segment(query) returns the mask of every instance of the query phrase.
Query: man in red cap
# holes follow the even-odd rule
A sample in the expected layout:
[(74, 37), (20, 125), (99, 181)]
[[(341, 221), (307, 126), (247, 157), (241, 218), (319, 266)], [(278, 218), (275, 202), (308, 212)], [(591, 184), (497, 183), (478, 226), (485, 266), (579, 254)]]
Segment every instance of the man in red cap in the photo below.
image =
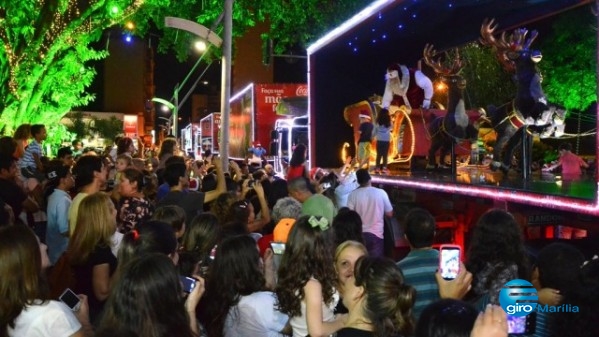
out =
[(253, 146), (248, 149), (248, 155), (252, 155), (249, 159), (250, 166), (251, 165), (261, 167), (264, 160), (264, 156), (266, 155), (266, 149), (264, 149), (261, 145), (260, 141), (254, 141), (252, 145)]

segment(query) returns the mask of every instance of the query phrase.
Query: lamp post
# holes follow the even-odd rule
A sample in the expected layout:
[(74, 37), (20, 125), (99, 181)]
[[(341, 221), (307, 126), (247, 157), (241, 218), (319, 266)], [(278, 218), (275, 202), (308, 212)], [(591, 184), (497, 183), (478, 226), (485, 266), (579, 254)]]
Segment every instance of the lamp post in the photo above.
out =
[[(218, 48), (222, 45), (222, 39), (211, 30), (202, 25), (192, 21), (175, 17), (165, 17), (165, 27), (174, 28), (187, 31), (207, 41)], [(194, 65), (183, 81), (175, 86), (173, 96), (174, 104), (172, 129), (173, 127), (173, 135), (177, 138), (178, 130), (178, 111), (185, 102), (200, 79), (207, 69), (203, 72), (187, 94), (185, 96), (182, 101), (179, 101), (179, 93), (182, 88), (187, 82), (202, 60), (205, 54), (203, 54)]]
[(230, 97), (231, 68), (232, 30), (232, 18), (233, 0), (225, 0), (224, 5), (224, 12), (222, 16), (224, 19), (224, 41), (207, 28), (192, 21), (170, 17), (165, 18), (165, 26), (185, 30), (207, 40), (216, 47), (222, 46), (223, 51), (222, 56), (221, 119), (221, 137), (219, 145), (223, 167), (227, 167), (229, 152), (228, 154), (229, 131), (230, 107), (229, 103)]
[[(171, 132), (175, 137), (177, 136), (176, 131), (178, 116), (178, 109), (176, 105), (164, 99), (156, 97), (155, 97), (151, 99), (154, 102), (160, 103), (167, 107), (172, 113), (170, 118), (168, 121), (169, 122), (169, 126), (172, 127)], [(159, 118), (163, 119), (167, 119), (164, 117), (159, 117)], [(170, 120), (170, 119), (172, 119), (172, 124)]]

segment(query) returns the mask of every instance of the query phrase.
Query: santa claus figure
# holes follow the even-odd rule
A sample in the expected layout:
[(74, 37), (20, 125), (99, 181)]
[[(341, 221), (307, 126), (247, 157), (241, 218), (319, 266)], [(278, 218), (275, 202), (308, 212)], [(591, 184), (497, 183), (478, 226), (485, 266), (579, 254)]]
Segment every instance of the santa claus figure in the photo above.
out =
[(408, 68), (404, 65), (394, 63), (388, 67), (386, 77), (386, 85), (382, 101), (382, 107), (388, 109), (392, 105), (400, 107), (404, 105), (411, 109), (421, 107), (427, 109), (430, 107), (431, 99), (433, 95), (433, 85), (431, 80), (418, 69), (412, 69)]

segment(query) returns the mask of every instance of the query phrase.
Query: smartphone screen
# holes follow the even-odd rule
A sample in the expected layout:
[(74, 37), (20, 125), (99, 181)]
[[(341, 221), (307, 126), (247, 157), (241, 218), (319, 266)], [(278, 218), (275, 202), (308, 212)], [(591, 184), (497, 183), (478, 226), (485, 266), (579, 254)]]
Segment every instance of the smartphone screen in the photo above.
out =
[(536, 313), (532, 313), (525, 316), (513, 316), (509, 315), (507, 316), (508, 326), (508, 333), (511, 335), (527, 335), (534, 334), (536, 329)]
[(522, 317), (508, 315), (508, 333), (515, 334), (521, 334), (525, 333), (526, 327), (526, 317), (528, 316), (520, 316)]
[(180, 276), (180, 279), (182, 283), (183, 291), (187, 293), (191, 293), (195, 287), (196, 282), (197, 280), (193, 278), (184, 276)]
[(72, 311), (76, 311), (79, 309), (80, 305), (80, 299), (72, 290), (67, 288), (64, 292), (60, 295), (59, 300), (67, 305)]
[(439, 267), (441, 274), (442, 278), (448, 280), (455, 279), (459, 273), (460, 263), (460, 247), (455, 245), (441, 245), (439, 259), (440, 257)]
[(285, 250), (285, 245), (284, 243), (276, 242), (271, 242), (270, 245), (272, 250), (275, 255), (283, 255)]

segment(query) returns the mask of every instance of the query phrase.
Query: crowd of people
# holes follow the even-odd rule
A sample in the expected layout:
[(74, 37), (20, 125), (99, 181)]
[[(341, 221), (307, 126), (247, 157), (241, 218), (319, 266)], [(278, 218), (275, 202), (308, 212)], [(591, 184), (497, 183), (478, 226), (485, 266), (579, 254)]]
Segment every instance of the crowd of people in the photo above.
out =
[[(46, 131), (43, 126), (20, 127), (14, 137), (0, 137), (0, 296), (0, 336), (287, 336), (443, 336), (502, 337), (508, 335), (508, 320), (497, 299), (503, 284), (515, 278), (529, 280), (537, 287), (541, 304), (571, 303), (585, 309), (581, 316), (552, 314), (538, 315), (536, 336), (598, 336), (599, 330), (592, 325), (597, 309), (599, 259), (583, 264), (585, 258), (576, 248), (562, 243), (549, 245), (535, 259), (526, 252), (520, 228), (511, 213), (497, 209), (488, 210), (474, 226), (465, 259), (456, 278), (448, 281), (438, 274), (439, 253), (433, 246), (435, 219), (427, 210), (419, 208), (397, 215), (385, 190), (372, 186), (368, 169), (355, 170), (349, 158), (340, 169), (306, 169), (306, 146), (296, 146), (287, 175), (278, 176), (270, 165), (239, 163), (208, 155), (199, 160), (180, 156), (176, 139), (163, 140), (157, 159), (141, 158), (130, 137), (120, 138), (114, 152), (101, 155), (67, 147), (59, 150), (55, 158), (46, 158), (42, 150)], [(384, 217), (399, 218), (411, 250), (405, 258), (396, 262), (383, 255)], [(67, 288), (78, 294), (79, 305), (73, 310), (58, 299)]]

